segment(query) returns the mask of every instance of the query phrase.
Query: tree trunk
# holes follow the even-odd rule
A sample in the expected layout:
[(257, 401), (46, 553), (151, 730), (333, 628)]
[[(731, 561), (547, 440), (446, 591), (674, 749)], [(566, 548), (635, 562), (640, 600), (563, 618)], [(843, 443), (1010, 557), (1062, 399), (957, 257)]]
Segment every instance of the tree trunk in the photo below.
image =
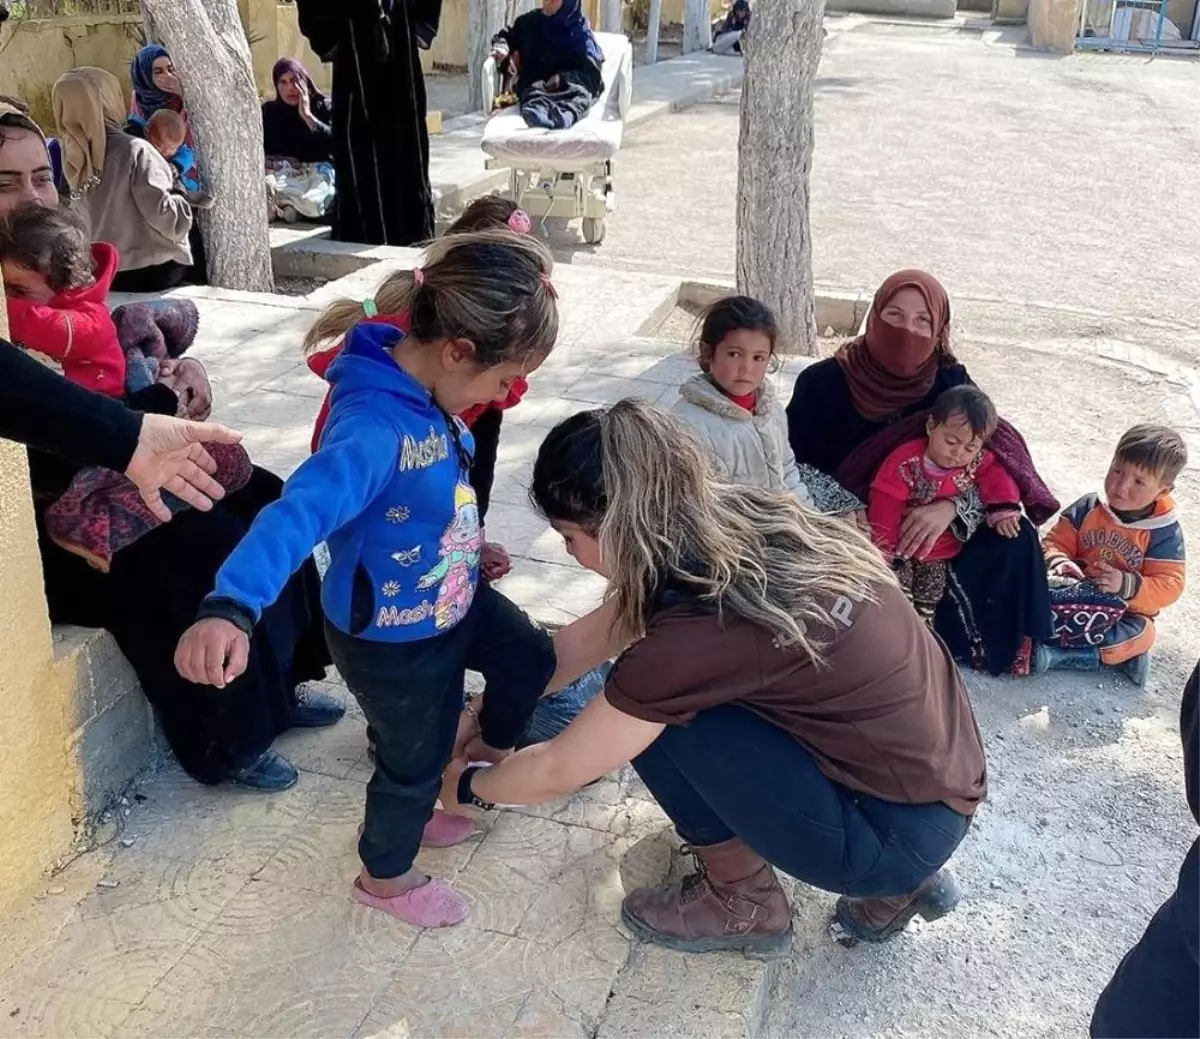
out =
[(468, 72), (468, 100), (472, 110), (483, 110), (485, 106), (484, 86), (482, 77), (483, 65), (491, 49), (491, 40), (497, 32), (504, 28), (507, 11), (505, 0), (471, 0), (468, 6), (468, 41), (467, 50)]
[(168, 49), (184, 89), (184, 98), (195, 137), (201, 178), (217, 200), (212, 210), (198, 215), (205, 246), (209, 281), (216, 286), (271, 292), (274, 287), (267, 223), (261, 115), (248, 42), (238, 14), (237, 0), (142, 0), (143, 9), (163, 45)]
[[(710, 0), (684, 0), (684, 26), (682, 48), (684, 54), (707, 49), (711, 46), (711, 11)], [(768, 0), (772, 6), (779, 0)], [(755, 17), (759, 14), (756, 8)]]
[(761, 299), (772, 308), (779, 323), (782, 343), (786, 351), (814, 355), (817, 347), (812, 272), (812, 246), (809, 219), (809, 182), (813, 145), (813, 89), (822, 45), (824, 0), (773, 0), (755, 6), (752, 24), (742, 39), (745, 67), (740, 116), (737, 228), (737, 283), (739, 292)]
[(649, 6), (647, 32), (644, 56), (644, 64), (653, 65), (658, 61), (658, 45), (661, 26), (662, 0), (650, 0)]
[(601, 28), (603, 32), (616, 33), (623, 33), (622, 7), (623, 8), (622, 0), (602, 0)]

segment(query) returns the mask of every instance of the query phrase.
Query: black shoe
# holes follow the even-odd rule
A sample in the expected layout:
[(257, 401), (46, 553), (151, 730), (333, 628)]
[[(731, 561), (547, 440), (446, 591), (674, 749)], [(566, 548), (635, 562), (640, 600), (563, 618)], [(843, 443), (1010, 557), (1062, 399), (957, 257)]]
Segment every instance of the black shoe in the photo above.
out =
[(335, 724), (345, 715), (345, 705), (336, 698), (328, 694), (306, 690), (298, 693), (298, 700), (293, 717), (293, 727), (314, 728), (327, 727)]
[(226, 776), (227, 780), (240, 786), (265, 792), (276, 792), (285, 790), (295, 785), (298, 779), (298, 772), (288, 760), (273, 749), (269, 749), (252, 764), (242, 768), (231, 769)]
[(418, 22), (415, 26), (413, 30), (418, 48), (422, 50), (429, 50), (436, 36), (437, 30), (428, 24), (423, 22)]

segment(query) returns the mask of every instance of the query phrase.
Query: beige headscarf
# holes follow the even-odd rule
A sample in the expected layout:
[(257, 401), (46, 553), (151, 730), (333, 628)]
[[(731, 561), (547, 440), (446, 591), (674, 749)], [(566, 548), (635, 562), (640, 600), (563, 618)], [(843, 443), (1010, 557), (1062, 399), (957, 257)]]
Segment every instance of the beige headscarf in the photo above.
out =
[(8, 95), (0, 94), (0, 126), (8, 126), (29, 131), (44, 138), (44, 134), (34, 119), (30, 116), (28, 106), (18, 99)]
[(52, 88), (52, 99), (55, 116), (62, 137), (64, 173), (71, 191), (75, 193), (84, 191), (98, 183), (103, 172), (106, 149), (106, 124), (119, 129), (124, 123), (126, 109), (122, 90), (115, 76), (103, 69), (85, 66), (73, 69), (60, 76)]

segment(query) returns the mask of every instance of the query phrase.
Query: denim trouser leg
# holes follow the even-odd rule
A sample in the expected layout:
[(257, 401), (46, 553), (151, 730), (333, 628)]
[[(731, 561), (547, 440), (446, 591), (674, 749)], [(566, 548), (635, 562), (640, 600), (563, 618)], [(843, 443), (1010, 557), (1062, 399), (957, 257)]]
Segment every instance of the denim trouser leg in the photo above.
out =
[(608, 662), (588, 672), (564, 688), (540, 699), (529, 722), (517, 744), (518, 748), (553, 739), (569, 726), (588, 703), (603, 691), (606, 679), (612, 665)]
[(909, 893), (948, 859), (970, 825), (968, 820), (941, 803), (903, 806), (858, 793), (833, 782), (821, 772), (811, 754), (788, 733), (741, 707), (725, 706), (701, 711), (689, 725), (671, 725), (632, 764), (686, 841), (703, 846), (738, 836), (772, 864), (814, 887), (859, 897)]

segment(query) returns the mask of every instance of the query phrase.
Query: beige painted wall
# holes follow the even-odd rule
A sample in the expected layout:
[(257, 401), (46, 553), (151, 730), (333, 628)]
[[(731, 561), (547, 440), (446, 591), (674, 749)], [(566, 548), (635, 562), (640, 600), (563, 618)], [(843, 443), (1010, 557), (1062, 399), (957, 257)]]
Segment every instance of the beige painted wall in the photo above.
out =
[(83, 65), (99, 66), (117, 74), (128, 94), (130, 60), (141, 44), (142, 21), (136, 16), (110, 16), (95, 15), (47, 20), (13, 21), (0, 28), (0, 92), (24, 98), (31, 107), (34, 117), (47, 129), (55, 126), (49, 92), (61, 72)]
[[(70, 849), (75, 833), (72, 803), (78, 789), (76, 768), (68, 752), (68, 691), (73, 688), (72, 667), (55, 666), (37, 546), (24, 448), (0, 440), (0, 586), (6, 591), (0, 602), (0, 729), (5, 735), (5, 751), (0, 757), (0, 911), (14, 902)], [(8, 335), (4, 307), (0, 304), (0, 338)]]

